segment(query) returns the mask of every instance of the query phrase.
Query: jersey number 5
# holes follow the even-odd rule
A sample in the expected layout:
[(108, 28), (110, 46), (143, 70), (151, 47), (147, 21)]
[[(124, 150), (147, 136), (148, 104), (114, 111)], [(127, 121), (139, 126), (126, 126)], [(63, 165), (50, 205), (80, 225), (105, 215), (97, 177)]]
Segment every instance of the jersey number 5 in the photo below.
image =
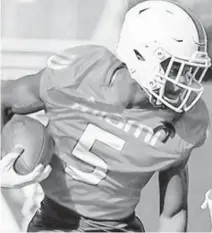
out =
[(70, 175), (71, 175), (73, 179), (81, 181), (90, 184), (94, 185), (98, 185), (106, 176), (108, 169), (108, 167), (105, 161), (99, 156), (91, 152), (90, 150), (94, 144), (96, 140), (97, 140), (115, 149), (116, 150), (121, 151), (125, 143), (126, 142), (122, 139), (96, 126), (92, 124), (88, 124), (88, 125), (79, 140), (77, 144), (72, 152), (72, 155), (76, 157), (78, 159), (94, 167), (94, 171), (90, 173), (81, 171), (77, 168), (70, 165), (66, 167), (65, 171)]

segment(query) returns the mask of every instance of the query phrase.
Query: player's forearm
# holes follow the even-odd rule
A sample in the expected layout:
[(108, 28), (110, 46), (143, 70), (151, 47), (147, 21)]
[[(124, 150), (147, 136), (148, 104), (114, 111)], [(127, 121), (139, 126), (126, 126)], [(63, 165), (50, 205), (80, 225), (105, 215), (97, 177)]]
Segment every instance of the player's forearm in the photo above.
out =
[(159, 232), (186, 232), (187, 230), (187, 210), (184, 209), (180, 211), (172, 216), (166, 216), (162, 214), (161, 214), (159, 222)]
[(180, 166), (172, 167), (164, 172), (160, 172), (159, 176), (160, 186), (160, 219), (159, 232), (186, 232), (187, 226), (187, 209), (188, 205), (187, 201), (188, 191), (188, 170), (185, 166), (186, 160)]
[(17, 80), (1, 81), (1, 126), (2, 126), (10, 119), (13, 114), (27, 114), (34, 113), (38, 111), (43, 110), (45, 106), (40, 97), (40, 80), (42, 73), (43, 72), (39, 72), (39, 73), (32, 75), (25, 76)]

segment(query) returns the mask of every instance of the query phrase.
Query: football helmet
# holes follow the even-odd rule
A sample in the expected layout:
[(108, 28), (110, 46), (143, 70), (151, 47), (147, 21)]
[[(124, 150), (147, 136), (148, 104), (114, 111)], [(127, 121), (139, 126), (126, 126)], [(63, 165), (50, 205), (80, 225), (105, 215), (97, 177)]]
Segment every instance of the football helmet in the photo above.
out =
[(207, 39), (205, 31), (201, 23), (193, 13), (186, 10), (177, 4), (168, 1), (158, 0), (150, 0), (138, 4), (126, 13), (119, 41), (116, 48), (116, 53), (119, 59), (126, 64), (131, 75), (148, 95), (151, 103), (159, 107), (167, 107), (177, 112), (187, 111), (194, 106), (201, 96), (203, 92), (203, 87), (201, 83), (207, 70), (211, 66), (211, 61), (207, 53)]

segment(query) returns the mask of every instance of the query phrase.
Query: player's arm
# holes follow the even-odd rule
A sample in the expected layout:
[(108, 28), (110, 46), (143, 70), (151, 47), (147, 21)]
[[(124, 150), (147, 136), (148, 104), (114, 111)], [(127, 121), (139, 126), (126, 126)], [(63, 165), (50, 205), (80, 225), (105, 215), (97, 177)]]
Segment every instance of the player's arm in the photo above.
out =
[[(41, 71), (38, 73), (33, 75), (29, 75), (14, 81), (1, 81), (1, 127), (10, 119), (13, 114), (27, 114), (35, 112), (44, 109), (44, 104), (40, 97), (40, 81), (43, 71)], [(16, 173), (13, 168), (13, 164), (23, 151), (23, 149), (18, 148), (14, 148), (14, 150), (7, 154), (0, 162), (1, 187), (6, 188), (13, 188), (22, 187), (26, 185), (39, 182), (47, 178), (51, 171), (51, 167), (49, 166), (38, 165), (32, 172), (27, 175), (21, 176)]]
[(40, 81), (43, 71), (43, 70), (33, 75), (28, 75), (16, 80), (1, 81), (1, 126), (2, 126), (10, 119), (13, 114), (27, 114), (35, 112), (44, 109), (44, 104), (41, 99), (40, 96)]
[(160, 197), (160, 223), (159, 232), (186, 232), (187, 224), (187, 205), (188, 183), (188, 169), (183, 166), (179, 166), (159, 173)]

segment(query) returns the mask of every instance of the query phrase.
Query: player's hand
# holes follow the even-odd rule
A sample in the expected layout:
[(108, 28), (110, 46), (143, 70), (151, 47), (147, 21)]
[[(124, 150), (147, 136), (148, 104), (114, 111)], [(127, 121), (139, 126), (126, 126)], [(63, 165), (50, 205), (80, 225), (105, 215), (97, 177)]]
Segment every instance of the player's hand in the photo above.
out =
[(207, 191), (205, 195), (205, 199), (201, 206), (202, 209), (204, 209), (208, 208), (210, 213), (211, 223), (212, 225), (212, 189), (211, 189)]
[(15, 172), (14, 167), (14, 163), (19, 156), (23, 153), (24, 149), (20, 148), (15, 148), (14, 150), (5, 156), (4, 156), (0, 162), (0, 167), (1, 187), (4, 188), (20, 188), (27, 185), (40, 182), (47, 178), (52, 170), (50, 165), (45, 166), (41, 164), (40, 164), (30, 173), (26, 175), (20, 175)]

